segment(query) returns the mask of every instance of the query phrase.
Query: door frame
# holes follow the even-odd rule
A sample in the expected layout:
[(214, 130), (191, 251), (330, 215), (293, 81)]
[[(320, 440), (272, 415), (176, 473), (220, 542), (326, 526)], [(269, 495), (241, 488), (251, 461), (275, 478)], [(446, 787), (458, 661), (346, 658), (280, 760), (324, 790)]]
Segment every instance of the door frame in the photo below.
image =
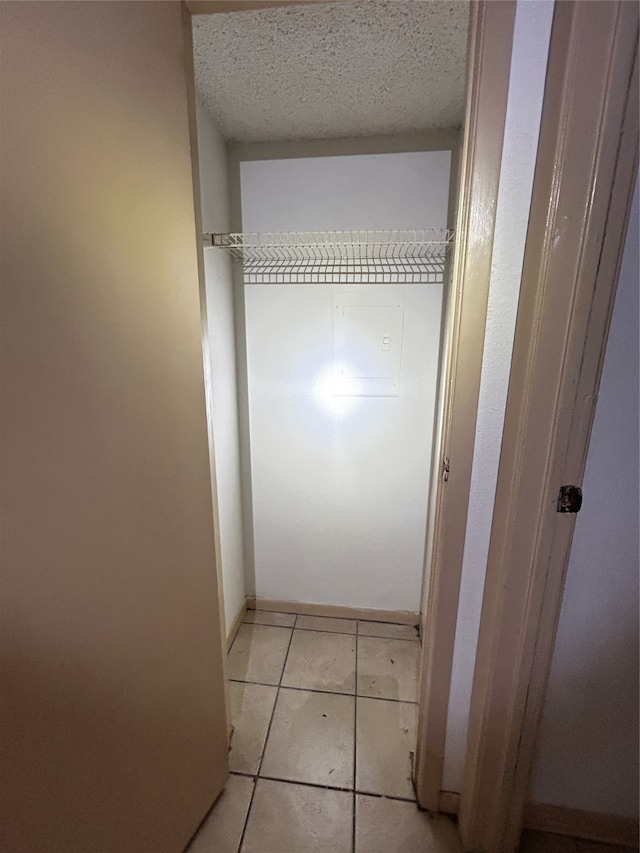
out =
[[(227, 736), (230, 742), (233, 731), (227, 655), (227, 637), (223, 583), (219, 508), (213, 424), (213, 403), (210, 349), (208, 334), (204, 250), (200, 237), (196, 247), (198, 272), (199, 294), (202, 329), (201, 337), (203, 357), (203, 373), (204, 377), (212, 503), (212, 517), (214, 533), (215, 562), (218, 596), (217, 604), (223, 657), (224, 696)], [(191, 147), (191, 158), (194, 213), (198, 238), (203, 230), (196, 106), (196, 97), (191, 12), (187, 4), (181, 3), (181, 10), (184, 50), (184, 60), (187, 106)]]
[[(446, 727), (474, 448), (497, 203), (506, 113), (516, 1), (471, 0), (467, 63), (466, 114), (462, 142), (449, 131), (433, 131), (395, 137), (262, 143), (235, 143), (228, 148), (232, 230), (241, 230), (239, 163), (248, 160), (434, 150), (452, 150), (450, 225), (455, 221), (455, 250), (444, 312), (437, 414), (428, 510), (429, 520), (423, 581), (421, 629), (422, 645), (418, 727), (413, 778), (420, 807), (433, 811), (450, 810), (448, 794), (442, 791)], [(244, 316), (244, 300), (238, 288), (236, 303), (239, 377), (246, 376), (246, 357), (238, 317)], [(441, 461), (445, 456), (451, 460), (447, 481), (441, 478)], [(248, 458), (248, 424), (244, 427), (243, 449)], [(239, 410), (243, 424), (248, 420), (244, 398)], [(250, 493), (250, 484), (243, 478), (243, 493)], [(244, 540), (249, 553), (251, 542)]]
[(471, 704), (467, 756), (460, 810), (460, 826), (464, 850), (511, 853), (517, 848), (550, 669), (576, 515), (556, 511), (560, 485), (582, 483), (638, 161), (638, 5), (626, 2), (586, 3), (578, 1), (555, 4), (540, 140), (519, 305)]
[(433, 461), (424, 577), (421, 624), (422, 650), (417, 741), (414, 765), (414, 782), (419, 806), (430, 811), (455, 811), (452, 795), (442, 791), (446, 729), (472, 469), (500, 175), (516, 5), (515, 1), (471, 0), (468, 44), (466, 112), (460, 163), (455, 247), (444, 336), (439, 425)]
[[(241, 230), (239, 199), (239, 161), (247, 159), (276, 159), (295, 156), (322, 156), (443, 149), (452, 150), (452, 200), (450, 215), (456, 217), (455, 248), (443, 322), (443, 339), (424, 569), (421, 625), (422, 645), (417, 746), (413, 768), (418, 805), (431, 811), (450, 810), (448, 794), (442, 791), (445, 739), (459, 595), (471, 479), (497, 203), (508, 92), (516, 0), (471, 0), (467, 63), (466, 103), (462, 147), (448, 130), (366, 140), (331, 140), (238, 144), (230, 146), (228, 155), (232, 230)], [(284, 5), (284, 1), (247, 3), (186, 0), (190, 13), (242, 12), (243, 8)], [(238, 316), (245, 314), (241, 292), (235, 302), (239, 383), (246, 374), (246, 357), (242, 345), (244, 339)], [(247, 470), (246, 400), (238, 404), (244, 448), (243, 472)], [(440, 476), (443, 456), (451, 460), (446, 481)], [(248, 485), (243, 475), (243, 493)]]

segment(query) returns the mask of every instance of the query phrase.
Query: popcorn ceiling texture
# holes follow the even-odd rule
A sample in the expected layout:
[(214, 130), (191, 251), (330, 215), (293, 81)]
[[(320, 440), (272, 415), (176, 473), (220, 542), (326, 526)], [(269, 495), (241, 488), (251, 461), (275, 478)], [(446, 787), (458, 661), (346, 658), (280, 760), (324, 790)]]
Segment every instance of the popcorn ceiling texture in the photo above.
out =
[(193, 26), (196, 84), (202, 100), (228, 139), (242, 141), (264, 141), (396, 134), (428, 129), (459, 127), (463, 120), (466, 47), (469, 7), (467, 0), (359, 0), (355, 2), (310, 4), (232, 13), (193, 16)]

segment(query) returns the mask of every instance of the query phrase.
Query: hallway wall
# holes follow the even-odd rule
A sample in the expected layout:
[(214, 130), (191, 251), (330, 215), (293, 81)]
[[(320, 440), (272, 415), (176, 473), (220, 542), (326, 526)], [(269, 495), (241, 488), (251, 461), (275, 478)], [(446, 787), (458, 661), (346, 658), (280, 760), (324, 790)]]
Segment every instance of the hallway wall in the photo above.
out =
[[(242, 518), (242, 503), (239, 450), (238, 399), (234, 322), (234, 300), (231, 258), (226, 254), (210, 247), (204, 249), (208, 357), (211, 385), (210, 411), (212, 419), (224, 607), (227, 635), (245, 600), (244, 557)], [(198, 145), (203, 230), (207, 233), (230, 231), (228, 173), (225, 143), (213, 117), (199, 102), (197, 108)]]

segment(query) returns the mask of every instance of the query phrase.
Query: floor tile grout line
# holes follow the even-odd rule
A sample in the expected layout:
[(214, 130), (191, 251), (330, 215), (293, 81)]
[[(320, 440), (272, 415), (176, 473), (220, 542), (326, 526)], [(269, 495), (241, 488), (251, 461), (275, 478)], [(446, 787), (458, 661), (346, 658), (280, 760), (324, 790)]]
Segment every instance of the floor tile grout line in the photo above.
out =
[[(309, 628), (301, 627), (296, 625), (295, 630), (306, 632), (323, 633), (341, 636), (358, 636), (366, 639), (385, 640), (390, 640), (396, 642), (418, 643), (420, 646), (420, 641), (418, 637), (413, 638), (385, 637), (374, 635), (363, 634), (358, 632), (332, 631), (327, 629), (315, 628)], [(262, 625), (262, 627), (283, 627), (285, 626)], [(251, 623), (241, 623), (244, 624), (262, 624), (260, 623)]]
[[(359, 621), (355, 618), (346, 616), (325, 616), (317, 614), (293, 612), (282, 610), (275, 611), (271, 610), (252, 609), (248, 608), (247, 612), (271, 614), (275, 613), (300, 617), (329, 619), (339, 621)], [(366, 621), (384, 624), (388, 624), (401, 625), (406, 623), (383, 622), (380, 620), (358, 620), (361, 621)]]
[[(332, 631), (327, 629), (315, 628), (305, 628), (298, 625), (295, 630), (309, 632), (334, 634), (344, 636), (356, 636), (356, 632), (338, 631)], [(240, 624), (257, 625), (264, 627), (274, 627), (283, 628), (285, 627), (293, 629), (293, 626), (284, 626), (253, 622), (244, 622)], [(384, 640), (389, 638), (380, 638)]]
[[(270, 717), (265, 739), (262, 749), (256, 775), (254, 778), (254, 784), (245, 819), (238, 847), (238, 853), (241, 853), (248, 824), (250, 817), (258, 780), (264, 759), (266, 747), (274, 718), (279, 696), (281, 684), (290, 649), (294, 631), (292, 627), (290, 630), (290, 635), (282, 666), (274, 703)], [(297, 620), (297, 615), (294, 621), (294, 627)]]
[[(415, 633), (415, 637), (410, 637), (411, 641), (417, 640), (420, 643), (419, 630), (418, 625), (412, 625), (396, 623), (384, 623), (368, 622), (364, 624), (376, 625), (377, 624), (393, 625), (395, 627), (412, 629)], [(376, 634), (371, 634), (365, 633), (363, 629), (360, 628), (360, 619), (357, 624), (356, 630), (357, 636), (371, 637), (381, 639), (398, 639), (407, 640), (407, 638), (397, 637), (392, 637)]]
[(235, 774), (255, 779), (255, 781), (262, 780), (279, 782), (286, 784), (299, 785), (323, 790), (336, 791), (343, 793), (353, 794), (353, 789), (350, 787), (326, 785), (325, 784), (309, 782), (305, 780), (294, 779), (268, 775), (255, 776), (251, 774), (239, 772)]
[(362, 639), (369, 640), (381, 640), (393, 642), (417, 644), (420, 645), (420, 642), (417, 637), (409, 639), (404, 638), (372, 636), (368, 635), (359, 634), (358, 636)]
[(297, 627), (296, 630), (306, 632), (323, 633), (341, 636), (356, 636), (355, 632), (337, 631), (332, 631), (327, 629), (315, 628), (311, 628)]
[[(354, 687), (354, 731), (353, 754), (353, 788), (352, 811), (352, 842), (351, 847), (352, 853), (356, 852), (356, 798), (357, 776), (357, 714), (358, 692), (358, 633), (355, 634), (355, 659), (354, 676), (355, 680)], [(356, 622), (356, 628), (358, 627)]]
[(296, 630), (335, 634), (346, 636), (358, 636), (365, 637), (369, 639), (377, 639), (392, 640), (402, 642), (416, 642), (422, 644), (418, 635), (410, 638), (402, 637), (395, 637), (367, 634), (363, 633), (357, 629), (353, 632), (347, 631), (339, 631), (322, 628), (310, 628), (299, 626), (295, 623), (291, 626), (257, 622), (249, 620), (241, 623), (243, 625), (256, 625), (262, 627), (271, 627), (287, 629), (294, 629), (294, 625)]
[(231, 771), (231, 775), (254, 779), (255, 781), (262, 780), (280, 782), (284, 784), (299, 785), (318, 789), (358, 795), (381, 799), (387, 799), (395, 801), (416, 804), (416, 800), (411, 798), (362, 790), (356, 788), (354, 792), (352, 787), (334, 786), (300, 780), (267, 775), (257, 775), (240, 771)]
[[(245, 625), (252, 626), (256, 625), (259, 627), (277, 628), (277, 629), (294, 631), (294, 626), (285, 626), (263, 625), (258, 623), (246, 622), (243, 621), (239, 626), (237, 630), (232, 643), (227, 652), (227, 655), (229, 655), (233, 649), (234, 646), (239, 637), (241, 628)], [(228, 680), (234, 680), (233, 678)], [(294, 624), (295, 626), (295, 619)]]
[(418, 702), (406, 699), (397, 699), (388, 697), (374, 696), (363, 694), (345, 693), (337, 691), (325, 690), (318, 688), (300, 687), (288, 685), (270, 684), (265, 682), (247, 681), (239, 679), (228, 679), (232, 683), (239, 683), (251, 685), (279, 688), (281, 685), (281, 689), (316, 693), (350, 697), (356, 696), (360, 699), (368, 699), (401, 704), (418, 705)]
[(409, 627), (418, 628), (419, 622), (414, 623), (406, 622), (394, 622), (389, 620), (375, 619), (359, 619), (354, 617), (342, 616), (322, 616), (318, 614), (303, 613), (284, 611), (263, 610), (254, 608), (248, 608), (247, 612), (271, 614), (276, 613), (285, 615), (289, 615), (297, 617), (301, 616), (305, 617), (314, 618), (330, 619), (338, 621), (354, 621), (358, 623), (392, 625), (400, 627)]
[(292, 629), (284, 658), (280, 675), (274, 704), (270, 718), (265, 739), (261, 753), (260, 759), (256, 776), (260, 776), (261, 771), (267, 744), (275, 712), (277, 706), (283, 678), (293, 637), (293, 629)]

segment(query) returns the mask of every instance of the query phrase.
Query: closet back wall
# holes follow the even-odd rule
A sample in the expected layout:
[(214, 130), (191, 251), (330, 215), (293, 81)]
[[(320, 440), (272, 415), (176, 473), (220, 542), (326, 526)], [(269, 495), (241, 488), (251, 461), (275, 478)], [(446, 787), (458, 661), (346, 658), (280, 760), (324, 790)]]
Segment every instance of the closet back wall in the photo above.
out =
[[(251, 466), (255, 553), (255, 586), (257, 598), (385, 609), (418, 611), (422, 576), (442, 305), (442, 285), (301, 285), (245, 285)], [(244, 162), (240, 165), (243, 231), (446, 228), (449, 190), (450, 151)], [(398, 396), (332, 396), (328, 379), (331, 373), (333, 305), (363, 292), (369, 304), (401, 304), (403, 316), (401, 369)]]

